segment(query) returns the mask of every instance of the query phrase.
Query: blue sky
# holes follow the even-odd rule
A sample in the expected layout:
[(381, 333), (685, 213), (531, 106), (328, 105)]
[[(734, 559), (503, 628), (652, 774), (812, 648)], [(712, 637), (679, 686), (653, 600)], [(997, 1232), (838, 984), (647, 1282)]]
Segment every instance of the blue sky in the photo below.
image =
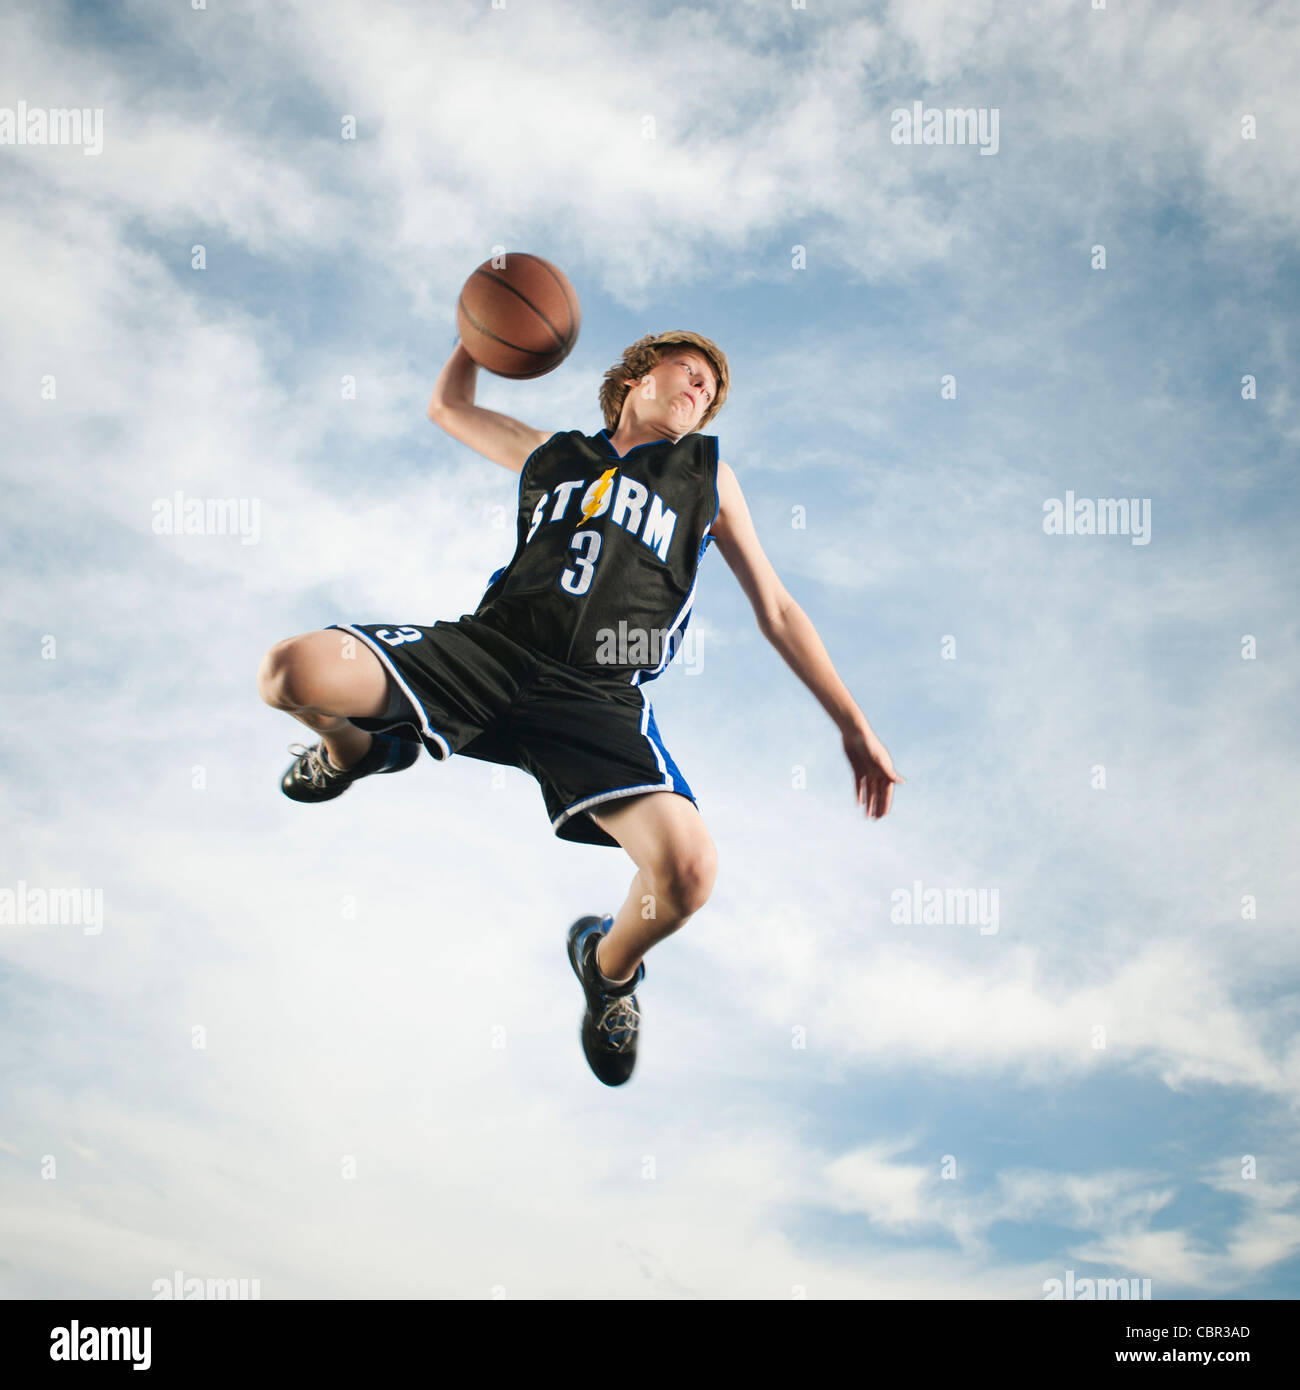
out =
[[(0, 106), (103, 108), (104, 150), (0, 145), (5, 445), (1, 888), (100, 890), (104, 926), (1, 924), (0, 1210), (11, 1236), (0, 1271), (6, 1295), (144, 1297), (170, 1273), (259, 1278), (263, 1297), (908, 1297), (1040, 1299), (1050, 1278), (1151, 1278), (1154, 1298), (1294, 1297), (1300, 1289), (1295, 832), (1297, 153), (1295, 30), (1282, 4), (1231, 20), (1215, 5), (745, 3), (617, 14), (602, 4), (326, 4), (19, 6), (0, 61)], [(598, 429), (601, 374), (641, 334), (690, 327), (728, 352), (734, 389), (711, 429), (740, 480), (764, 548), (907, 780), (884, 823), (861, 818), (835, 726), (763, 637), (719, 552), (705, 557), (685, 655), (652, 688), (661, 734), (694, 790), (721, 857), (713, 900), (648, 958), (638, 1074), (616, 1093), (591, 1077), (577, 1042), (582, 1003), (562, 950), (569, 921), (621, 903), (633, 868), (622, 853), (556, 841), (528, 776), (457, 759), (302, 808), (276, 789), (299, 728), (256, 700), (256, 663), (275, 639), (335, 622), (430, 622), (468, 612), (513, 547), (514, 478), (431, 427), (423, 411), (453, 341), (458, 287), (497, 244), (560, 264), (582, 298), (582, 336), (561, 370), (531, 383), (480, 377), (479, 402), (543, 429)], [(999, 149), (891, 143), (891, 112), (912, 105), (998, 109)], [(153, 534), (153, 504), (175, 493), (258, 502), (260, 536)], [(1044, 534), (1045, 500), (1147, 498), (1152, 538)], [(998, 929), (891, 921), (892, 894), (924, 886), (998, 892)]]

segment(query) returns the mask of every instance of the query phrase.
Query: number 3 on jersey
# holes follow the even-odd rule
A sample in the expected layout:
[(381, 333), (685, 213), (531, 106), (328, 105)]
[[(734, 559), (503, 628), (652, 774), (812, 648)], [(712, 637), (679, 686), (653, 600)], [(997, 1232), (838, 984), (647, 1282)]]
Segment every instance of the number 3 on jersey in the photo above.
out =
[(587, 592), (594, 574), (594, 566), (601, 548), (601, 534), (595, 530), (576, 531), (571, 538), (570, 545), (576, 552), (585, 549), (585, 553), (576, 555), (577, 569), (566, 568), (560, 575), (560, 585), (569, 593), (579, 596)]
[(420, 641), (423, 635), (417, 628), (406, 626), (397, 628), (396, 633), (386, 628), (377, 628), (374, 634), (392, 648), (409, 642)]

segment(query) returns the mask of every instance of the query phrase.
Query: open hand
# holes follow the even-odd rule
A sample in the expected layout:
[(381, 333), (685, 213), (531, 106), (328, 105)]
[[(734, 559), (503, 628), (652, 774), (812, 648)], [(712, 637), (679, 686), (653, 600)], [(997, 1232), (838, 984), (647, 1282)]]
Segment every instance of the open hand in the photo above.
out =
[(868, 818), (882, 818), (890, 809), (895, 784), (902, 785), (906, 780), (895, 771), (889, 753), (868, 726), (864, 724), (848, 730), (843, 737), (843, 746), (854, 772), (855, 797), (859, 805), (864, 806)]

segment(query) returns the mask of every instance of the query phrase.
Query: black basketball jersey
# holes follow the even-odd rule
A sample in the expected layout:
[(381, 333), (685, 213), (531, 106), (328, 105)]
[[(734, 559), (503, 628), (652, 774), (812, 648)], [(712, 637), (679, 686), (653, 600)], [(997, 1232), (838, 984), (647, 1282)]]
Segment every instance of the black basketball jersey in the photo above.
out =
[(663, 439), (635, 446), (620, 459), (605, 428), (595, 437), (573, 430), (556, 433), (529, 456), (520, 475), (516, 550), (510, 562), (494, 573), (474, 615), (557, 661), (641, 684), (661, 673), (678, 649), (691, 615), (697, 572), (719, 512), (717, 437), (692, 432), (674, 443)]

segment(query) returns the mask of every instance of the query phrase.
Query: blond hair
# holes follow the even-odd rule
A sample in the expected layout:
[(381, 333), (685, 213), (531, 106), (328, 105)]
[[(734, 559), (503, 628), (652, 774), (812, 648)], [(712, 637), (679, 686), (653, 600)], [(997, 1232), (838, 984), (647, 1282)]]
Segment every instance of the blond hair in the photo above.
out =
[(675, 331), (654, 335), (646, 335), (625, 350), (621, 360), (606, 372), (599, 393), (599, 402), (607, 427), (611, 432), (616, 429), (630, 386), (627, 379), (641, 379), (675, 348), (688, 347), (698, 350), (708, 360), (714, 372), (717, 388), (715, 396), (699, 423), (692, 432), (700, 430), (716, 416), (726, 398), (730, 383), (729, 368), (725, 354), (709, 339), (689, 331)]

